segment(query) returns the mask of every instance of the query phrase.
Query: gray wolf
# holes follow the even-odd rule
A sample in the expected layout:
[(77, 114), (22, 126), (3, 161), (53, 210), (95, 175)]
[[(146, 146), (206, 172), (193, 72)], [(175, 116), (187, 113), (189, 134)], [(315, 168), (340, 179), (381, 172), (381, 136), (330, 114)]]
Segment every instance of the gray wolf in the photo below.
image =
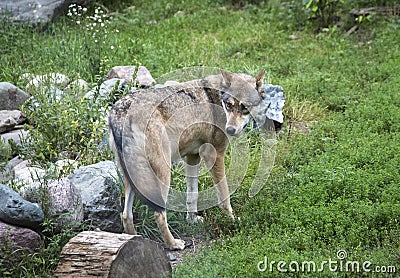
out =
[(115, 103), (109, 114), (110, 144), (115, 154), (117, 163), (124, 177), (125, 197), (125, 204), (122, 217), (125, 233), (136, 234), (133, 222), (132, 206), (135, 195), (154, 210), (155, 220), (167, 247), (172, 250), (184, 249), (185, 242), (179, 239), (175, 239), (168, 228), (166, 215), (167, 199), (170, 183), (171, 163), (182, 158), (186, 164), (187, 188), (187, 220), (192, 221), (198, 220), (197, 209), (198, 178), (200, 157), (203, 157), (214, 181), (220, 208), (225, 210), (230, 218), (234, 219), (225, 172), (224, 157), (230, 137), (236, 137), (240, 135), (252, 116), (260, 127), (266, 126), (266, 107), (263, 101), (262, 81), (264, 76), (264, 69), (255, 77), (241, 73), (231, 73), (222, 69), (220, 74), (207, 76), (202, 78), (161, 88), (142, 90), (125, 96)]

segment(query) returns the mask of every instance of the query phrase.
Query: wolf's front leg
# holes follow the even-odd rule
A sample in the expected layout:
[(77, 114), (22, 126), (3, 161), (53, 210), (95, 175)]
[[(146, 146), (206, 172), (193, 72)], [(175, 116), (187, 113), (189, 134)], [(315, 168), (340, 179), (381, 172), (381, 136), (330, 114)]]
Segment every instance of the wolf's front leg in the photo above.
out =
[(218, 152), (217, 153), (214, 165), (212, 166), (211, 171), (212, 177), (215, 185), (219, 203), (219, 206), (223, 209), (227, 211), (228, 215), (231, 219), (234, 219), (233, 211), (230, 202), (230, 196), (229, 189), (226, 178), (225, 173), (224, 157), (224, 153)]
[(166, 211), (160, 211), (162, 212), (155, 211), (154, 213), (156, 222), (159, 229), (162, 235), (163, 239), (167, 246), (170, 250), (183, 250), (185, 247), (185, 243), (184, 241), (179, 239), (175, 239), (171, 233), (168, 227), (166, 215)]

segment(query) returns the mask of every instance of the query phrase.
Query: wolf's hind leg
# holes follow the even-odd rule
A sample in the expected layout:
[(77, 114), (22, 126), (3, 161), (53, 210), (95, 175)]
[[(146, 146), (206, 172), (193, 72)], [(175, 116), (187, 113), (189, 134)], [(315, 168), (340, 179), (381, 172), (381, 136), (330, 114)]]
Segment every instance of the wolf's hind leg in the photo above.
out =
[(125, 192), (125, 200), (124, 209), (122, 217), (124, 229), (125, 233), (129, 234), (136, 235), (136, 231), (134, 227), (133, 220), (133, 214), (132, 210), (134, 199), (134, 192), (132, 187), (128, 182), (124, 176)]
[(154, 213), (156, 222), (159, 229), (162, 235), (163, 239), (167, 246), (170, 250), (183, 250), (185, 247), (185, 243), (184, 241), (179, 239), (175, 239), (171, 233), (168, 227), (166, 213), (165, 209), (164, 211), (158, 212), (160, 211), (155, 211)]
[(197, 211), (198, 189), (198, 179), (200, 164), (200, 157), (197, 153), (192, 155), (186, 155), (186, 168), (187, 190), (187, 198), (186, 202), (187, 210), (186, 220), (190, 223), (202, 222), (203, 218), (197, 215)]

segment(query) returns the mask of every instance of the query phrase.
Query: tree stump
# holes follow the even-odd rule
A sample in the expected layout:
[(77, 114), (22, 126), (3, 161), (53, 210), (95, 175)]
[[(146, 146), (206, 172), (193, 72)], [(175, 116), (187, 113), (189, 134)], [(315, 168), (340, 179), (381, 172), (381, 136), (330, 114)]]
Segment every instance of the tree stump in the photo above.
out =
[(163, 248), (157, 243), (139, 236), (124, 234), (118, 234), (100, 231), (84, 231), (73, 238), (66, 244), (62, 250), (59, 263), (55, 273), (55, 277), (113, 277), (117, 278), (130, 277), (172, 277), (172, 270), (169, 260)]

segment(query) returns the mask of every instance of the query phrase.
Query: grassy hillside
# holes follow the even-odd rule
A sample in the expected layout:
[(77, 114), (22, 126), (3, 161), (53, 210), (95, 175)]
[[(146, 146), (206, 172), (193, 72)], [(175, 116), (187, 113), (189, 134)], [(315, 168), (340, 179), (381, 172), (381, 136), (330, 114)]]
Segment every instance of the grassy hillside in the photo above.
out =
[[(260, 193), (253, 198), (247, 197), (251, 179), (246, 179), (240, 189), (232, 196), (234, 213), (241, 219), (231, 224), (218, 209), (210, 209), (204, 213), (206, 224), (198, 229), (208, 238), (219, 238), (211, 247), (204, 247), (197, 256), (188, 259), (173, 273), (177, 277), (234, 277), (279, 276), (278, 261), (284, 261), (280, 268), (290, 271), (299, 267), (292, 275), (344, 277), (349, 274), (346, 270), (346, 262), (359, 262), (360, 277), (372, 275), (362, 270), (363, 262), (372, 262), (367, 268), (372, 271), (400, 269), (400, 195), (399, 191), (400, 177), (400, 50), (399, 37), (400, 19), (395, 16), (384, 17), (372, 16), (362, 21), (357, 31), (348, 36), (344, 34), (355, 22), (347, 14), (356, 1), (346, 1), (340, 11), (341, 19), (338, 25), (316, 31), (319, 27), (307, 20), (309, 15), (297, 1), (276, 1), (240, 7), (219, 1), (163, 1), (151, 4), (142, 4), (131, 1), (112, 10), (112, 18), (103, 27), (95, 26), (87, 16), (65, 16), (42, 33), (25, 27), (14, 27), (3, 22), (0, 27), (2, 51), (0, 62), (0, 81), (8, 81), (24, 88), (26, 83), (18, 77), (27, 72), (38, 74), (61, 72), (72, 78), (79, 77), (96, 84), (96, 78), (115, 65), (145, 65), (155, 78), (178, 68), (201, 65), (257, 74), (262, 67), (266, 70), (265, 82), (281, 85), (284, 89), (287, 99), (285, 110), (286, 123), (279, 135), (278, 150), (275, 167)], [(56, 264), (56, 256), (43, 252), (41, 256), (42, 274), (34, 264), (28, 264), (20, 276), (48, 276)], [(317, 266), (315, 272), (300, 270), (304, 261), (313, 261)], [(186, 224), (177, 221), (173, 223), (178, 234), (188, 233)], [(358, 5), (375, 3), (372, 1), (359, 1)], [(320, 268), (324, 274), (316, 274)]]

